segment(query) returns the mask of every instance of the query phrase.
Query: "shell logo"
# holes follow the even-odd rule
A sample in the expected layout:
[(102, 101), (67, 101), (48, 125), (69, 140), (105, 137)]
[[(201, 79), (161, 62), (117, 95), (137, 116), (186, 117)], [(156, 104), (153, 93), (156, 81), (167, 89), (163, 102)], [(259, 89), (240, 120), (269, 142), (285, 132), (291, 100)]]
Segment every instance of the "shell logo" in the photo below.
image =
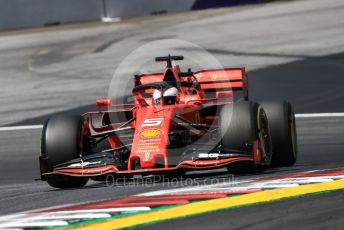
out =
[(141, 138), (156, 138), (163, 134), (163, 131), (159, 129), (144, 129), (146, 130), (142, 130), (139, 134)]
[(217, 74), (213, 74), (212, 76), (211, 74), (211, 78), (212, 80), (216, 80), (218, 77), (218, 75)]

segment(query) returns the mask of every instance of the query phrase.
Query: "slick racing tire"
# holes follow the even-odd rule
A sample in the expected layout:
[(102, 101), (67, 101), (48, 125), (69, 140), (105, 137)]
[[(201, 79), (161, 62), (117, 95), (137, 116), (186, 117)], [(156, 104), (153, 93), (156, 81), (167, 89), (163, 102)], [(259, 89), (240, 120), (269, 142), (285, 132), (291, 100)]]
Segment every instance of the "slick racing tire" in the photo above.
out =
[[(82, 132), (84, 121), (83, 117), (79, 115), (74, 115), (70, 116), (64, 115), (52, 116), (45, 124), (42, 131), (41, 146), (41, 153), (43, 157), (47, 159), (48, 168), (52, 169), (58, 165), (79, 157), (83, 154), (83, 150), (86, 145), (82, 136)], [(49, 176), (47, 178), (48, 185), (58, 188), (65, 188), (82, 187), (87, 183), (87, 179), (83, 178), (77, 178), (59, 175)]]
[(285, 101), (279, 101), (275, 102), (263, 102), (262, 105), (267, 115), (270, 127), (271, 133), (273, 153), (272, 164), (273, 167), (277, 167), (290, 166), (294, 165), (297, 159), (297, 137), (294, 112), (292, 106), (289, 102)]
[(220, 113), (220, 125), (221, 145), (223, 150), (227, 152), (236, 152), (253, 153), (253, 143), (255, 140), (259, 140), (259, 145), (261, 156), (261, 164), (257, 166), (254, 170), (264, 171), (268, 167), (270, 166), (272, 157), (272, 149), (270, 133), (268, 126), (266, 115), (262, 107), (257, 103), (245, 101), (241, 101), (231, 105), (227, 105), (223, 107)]

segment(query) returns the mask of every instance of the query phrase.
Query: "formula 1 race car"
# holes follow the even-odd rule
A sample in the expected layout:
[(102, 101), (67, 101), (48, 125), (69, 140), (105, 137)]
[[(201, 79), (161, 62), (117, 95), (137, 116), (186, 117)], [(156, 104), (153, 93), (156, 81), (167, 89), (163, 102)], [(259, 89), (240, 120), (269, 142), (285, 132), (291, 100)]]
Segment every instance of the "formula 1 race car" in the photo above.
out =
[(96, 100), (99, 111), (73, 116), (62, 115), (54, 116), (47, 120), (42, 131), (40, 163), (41, 179), (46, 181), (53, 187), (62, 188), (83, 187), (90, 178), (95, 180), (110, 175), (116, 176), (137, 174), (150, 175), (165, 173), (178, 175), (185, 171), (226, 167), (232, 172), (244, 168), (249, 170), (263, 172), (267, 167), (290, 166), (295, 163), (297, 156), (297, 145), (294, 113), (291, 104), (285, 101), (269, 102), (249, 102), (248, 81), (244, 68), (232, 68), (205, 70), (194, 72), (190, 70), (182, 73), (178, 65), (172, 67), (172, 60), (183, 60), (183, 56), (156, 57), (156, 62), (168, 62), (164, 73), (134, 75), (134, 87), (132, 91), (134, 104), (113, 104), (110, 98)]

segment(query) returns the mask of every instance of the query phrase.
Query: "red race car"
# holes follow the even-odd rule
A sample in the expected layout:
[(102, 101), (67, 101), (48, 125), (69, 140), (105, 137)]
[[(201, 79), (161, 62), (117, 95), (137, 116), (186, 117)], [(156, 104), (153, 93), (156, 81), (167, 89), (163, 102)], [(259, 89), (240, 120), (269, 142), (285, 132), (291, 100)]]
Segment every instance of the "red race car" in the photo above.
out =
[[(156, 57), (157, 62), (168, 62), (164, 73), (144, 74), (134, 76), (133, 104), (113, 104), (111, 99), (98, 99), (96, 103), (100, 110), (76, 116), (59, 115), (51, 117), (45, 124), (42, 133), (40, 163), (41, 179), (46, 181), (53, 187), (62, 188), (79, 187), (84, 186), (89, 178), (98, 180), (109, 175), (114, 176), (140, 174), (161, 174), (178, 175), (186, 171), (227, 167), (231, 172), (246, 170), (262, 171), (271, 166), (290, 166), (295, 163), (297, 156), (297, 145), (294, 113), (291, 104), (285, 101), (256, 103), (248, 100), (248, 81), (244, 68), (231, 68), (194, 71), (181, 72), (179, 66), (172, 66), (172, 60), (183, 60), (183, 56), (170, 56), (164, 57)], [(241, 91), (241, 97), (237, 98), (237, 93)]]

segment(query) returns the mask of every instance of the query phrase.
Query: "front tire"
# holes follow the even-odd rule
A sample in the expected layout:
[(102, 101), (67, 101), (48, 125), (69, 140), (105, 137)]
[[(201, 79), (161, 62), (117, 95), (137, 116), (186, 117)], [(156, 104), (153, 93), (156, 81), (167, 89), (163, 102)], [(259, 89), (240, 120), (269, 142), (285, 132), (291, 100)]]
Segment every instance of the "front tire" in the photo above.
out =
[(220, 113), (220, 123), (221, 145), (223, 150), (227, 152), (236, 152), (234, 151), (249, 153), (253, 153), (253, 144), (257, 139), (259, 142), (259, 147), (261, 155), (261, 163), (254, 170), (264, 171), (271, 164), (272, 152), (270, 133), (268, 126), (266, 114), (261, 106), (257, 103), (245, 101), (241, 101), (231, 105), (227, 105), (223, 107)]
[[(86, 143), (82, 134), (83, 130), (84, 121), (83, 117), (79, 115), (75, 116), (59, 115), (51, 117), (45, 124), (42, 131), (41, 146), (41, 154), (46, 160), (48, 168), (51, 170), (58, 165), (82, 156), (83, 152), (86, 147)], [(51, 175), (46, 178), (49, 185), (56, 188), (72, 188), (81, 187), (86, 184), (88, 179), (86, 178), (71, 177), (62, 175)]]

